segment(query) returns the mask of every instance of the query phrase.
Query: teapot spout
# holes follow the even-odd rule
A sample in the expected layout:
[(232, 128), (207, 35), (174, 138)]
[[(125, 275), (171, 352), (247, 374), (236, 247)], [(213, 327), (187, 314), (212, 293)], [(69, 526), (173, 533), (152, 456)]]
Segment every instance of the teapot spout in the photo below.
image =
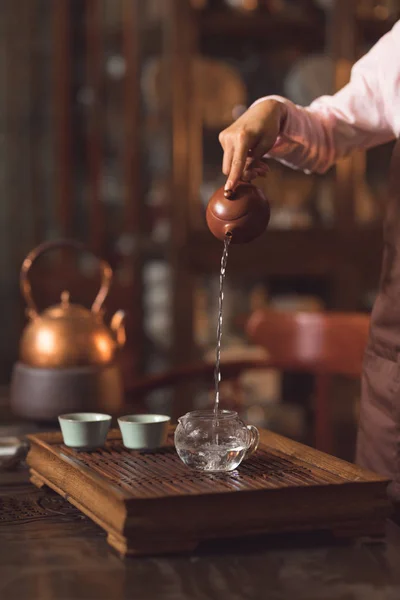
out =
[(124, 322), (126, 317), (126, 313), (122, 310), (118, 310), (114, 315), (111, 321), (111, 329), (114, 335), (116, 341), (119, 348), (121, 348), (125, 345), (126, 339), (126, 332)]

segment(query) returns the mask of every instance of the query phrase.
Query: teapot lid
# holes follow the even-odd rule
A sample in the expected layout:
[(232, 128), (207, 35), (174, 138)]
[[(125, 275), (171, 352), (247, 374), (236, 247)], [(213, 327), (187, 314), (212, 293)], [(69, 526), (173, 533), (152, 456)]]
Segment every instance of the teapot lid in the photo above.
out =
[(211, 202), (210, 209), (217, 218), (224, 220), (234, 221), (241, 218), (255, 210), (258, 210), (260, 202), (266, 202), (261, 190), (252, 184), (240, 182), (235, 191), (231, 193), (226, 192), (223, 188), (218, 189), (215, 193), (213, 198), (213, 202)]

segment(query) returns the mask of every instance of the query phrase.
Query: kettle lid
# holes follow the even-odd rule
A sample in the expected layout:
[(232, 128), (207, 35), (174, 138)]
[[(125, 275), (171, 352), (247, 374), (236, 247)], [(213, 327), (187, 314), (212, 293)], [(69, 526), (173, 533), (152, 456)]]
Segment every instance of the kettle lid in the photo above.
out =
[(63, 291), (61, 295), (61, 303), (56, 305), (51, 306), (41, 313), (41, 318), (43, 319), (47, 318), (54, 319), (84, 319), (97, 320), (96, 317), (99, 313), (94, 313), (88, 309), (81, 305), (70, 303), (70, 293), (67, 291)]

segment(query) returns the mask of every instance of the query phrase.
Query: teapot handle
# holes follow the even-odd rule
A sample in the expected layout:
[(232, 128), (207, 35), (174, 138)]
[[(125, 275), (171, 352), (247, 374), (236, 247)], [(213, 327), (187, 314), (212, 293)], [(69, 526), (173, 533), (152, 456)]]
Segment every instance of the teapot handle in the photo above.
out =
[[(21, 291), (27, 305), (28, 314), (33, 318), (38, 316), (38, 311), (32, 295), (32, 288), (28, 277), (28, 273), (33, 264), (39, 256), (46, 252), (57, 248), (68, 247), (80, 252), (88, 252), (87, 248), (81, 243), (75, 240), (63, 239), (59, 240), (46, 242), (38, 246), (29, 253), (24, 260), (21, 268), (20, 277), (20, 285)], [(92, 305), (91, 310), (95, 313), (99, 312), (108, 294), (110, 287), (113, 274), (111, 267), (105, 260), (99, 258), (101, 274), (102, 279), (100, 288)]]
[(255, 453), (258, 448), (260, 437), (259, 431), (258, 430), (255, 426), (251, 425), (246, 426), (249, 431), (250, 435), (250, 443), (248, 448), (244, 457), (244, 460), (248, 459), (251, 456)]

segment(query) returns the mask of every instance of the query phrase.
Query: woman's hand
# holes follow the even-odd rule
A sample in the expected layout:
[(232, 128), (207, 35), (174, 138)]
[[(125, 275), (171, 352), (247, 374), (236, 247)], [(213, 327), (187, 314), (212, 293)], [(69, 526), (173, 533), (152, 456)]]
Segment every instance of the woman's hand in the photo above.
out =
[(268, 169), (266, 162), (262, 158), (273, 146), (279, 134), (284, 119), (286, 115), (286, 104), (273, 99), (269, 99), (260, 102), (250, 108), (231, 125), (220, 133), (219, 139), (224, 151), (222, 172), (227, 176), (225, 190), (233, 191), (241, 179), (245, 181), (250, 181), (258, 176), (265, 176)]

